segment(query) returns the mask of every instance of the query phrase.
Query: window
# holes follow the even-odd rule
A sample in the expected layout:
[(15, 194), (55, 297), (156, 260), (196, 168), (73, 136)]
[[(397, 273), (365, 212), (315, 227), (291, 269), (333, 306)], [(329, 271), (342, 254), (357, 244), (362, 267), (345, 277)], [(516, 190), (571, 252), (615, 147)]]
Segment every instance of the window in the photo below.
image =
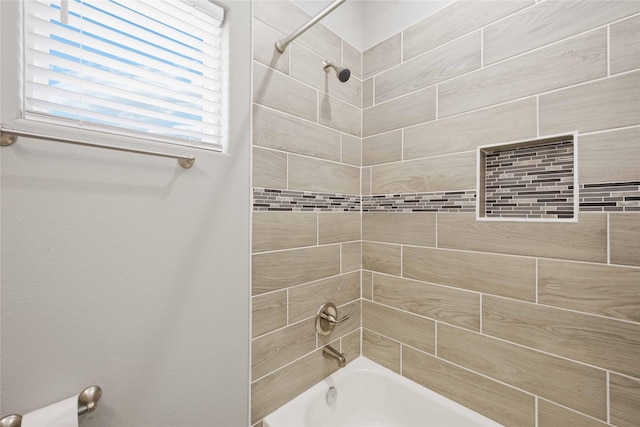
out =
[(23, 112), (26, 119), (194, 146), (215, 149), (221, 149), (223, 131), (222, 108), (223, 97), (222, 34), (223, 9), (207, 0), (28, 0), (24, 2), (24, 63)]

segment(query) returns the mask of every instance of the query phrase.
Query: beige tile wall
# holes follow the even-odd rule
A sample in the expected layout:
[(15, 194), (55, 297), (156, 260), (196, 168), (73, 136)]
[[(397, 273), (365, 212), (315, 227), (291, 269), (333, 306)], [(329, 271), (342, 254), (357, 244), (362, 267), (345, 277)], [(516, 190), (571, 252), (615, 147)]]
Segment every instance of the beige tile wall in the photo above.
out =
[[(345, 354), (349, 362), (361, 353), (361, 212), (254, 212), (252, 224), (252, 304), (251, 423), (256, 424), (271, 412), (337, 369), (337, 363), (322, 356), (321, 347), (329, 343)], [(254, 4), (253, 155), (253, 187), (349, 195), (360, 195), (361, 156), (362, 54), (319, 23), (297, 40), (281, 55), (273, 45), (308, 20), (309, 16), (291, 2), (255, 0)], [(328, 337), (317, 337), (313, 317), (324, 302), (333, 302), (338, 306), (340, 314), (351, 314), (350, 320), (342, 324)], [(352, 76), (346, 84), (340, 83), (334, 74), (325, 73), (321, 64), (324, 58), (351, 68)]]
[[(345, 352), (349, 361), (360, 354), (508, 426), (635, 426), (640, 414), (640, 213), (580, 213), (578, 223), (477, 222), (473, 214), (458, 213), (258, 212), (253, 219), (252, 423), (258, 423), (264, 416), (337, 369), (335, 362), (322, 357), (320, 346), (330, 343)], [(504, 143), (578, 130), (579, 183), (640, 181), (640, 5), (634, 1), (458, 1), (362, 53), (319, 24), (281, 55), (273, 51), (272, 44), (309, 18), (290, 1), (254, 0), (254, 187), (374, 195), (476, 189), (475, 149), (480, 145)], [(314, 337), (312, 319), (319, 304), (329, 299), (355, 316), (328, 337)], [(342, 60), (353, 72), (348, 87), (324, 80), (319, 58)]]
[[(640, 398), (640, 213), (580, 213), (577, 223), (514, 222), (477, 222), (473, 213), (433, 212), (428, 222), (414, 214), (365, 212), (363, 216), (363, 354), (386, 366), (507, 426), (630, 425), (638, 425)], [(476, 152), (478, 145), (506, 143), (578, 130), (579, 183), (640, 182), (640, 3), (625, 1), (546, 1), (480, 2), (459, 1), (363, 53), (363, 67), (373, 89), (363, 105), (363, 193), (376, 195), (476, 189)], [(421, 341), (415, 341), (416, 318), (435, 323), (435, 334), (425, 325)]]

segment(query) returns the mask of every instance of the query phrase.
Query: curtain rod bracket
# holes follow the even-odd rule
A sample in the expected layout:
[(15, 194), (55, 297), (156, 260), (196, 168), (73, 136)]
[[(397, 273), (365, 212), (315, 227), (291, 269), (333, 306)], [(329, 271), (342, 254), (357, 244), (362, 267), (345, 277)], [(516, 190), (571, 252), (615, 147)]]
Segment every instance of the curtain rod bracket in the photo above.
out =
[(0, 146), (7, 146), (11, 145), (17, 141), (17, 136), (13, 134), (2, 132), (0, 138)]

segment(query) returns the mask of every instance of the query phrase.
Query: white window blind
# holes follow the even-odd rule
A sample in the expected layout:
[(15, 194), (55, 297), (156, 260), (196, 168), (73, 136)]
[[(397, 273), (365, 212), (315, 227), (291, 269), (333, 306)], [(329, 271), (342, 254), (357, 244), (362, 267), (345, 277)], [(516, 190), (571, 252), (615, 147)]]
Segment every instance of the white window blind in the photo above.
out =
[(24, 5), (24, 110), (26, 118), (121, 134), (139, 136), (175, 143), (220, 149), (222, 134), (222, 61), (221, 46), (223, 9), (207, 0), (33, 0), (25, 0)]

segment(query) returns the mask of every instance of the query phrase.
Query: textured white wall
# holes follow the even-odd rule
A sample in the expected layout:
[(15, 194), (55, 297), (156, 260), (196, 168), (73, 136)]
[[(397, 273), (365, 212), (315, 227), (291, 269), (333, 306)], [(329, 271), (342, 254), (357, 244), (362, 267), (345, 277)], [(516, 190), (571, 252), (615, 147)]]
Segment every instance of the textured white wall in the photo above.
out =
[[(97, 411), (84, 417), (83, 426), (239, 426), (248, 424), (249, 310), (250, 116), (250, 1), (221, 1), (226, 6), (233, 43), (230, 50), (232, 65), (231, 129), (229, 154), (187, 150), (176, 146), (152, 147), (172, 152), (191, 151), (198, 157), (192, 169), (184, 170), (173, 160), (21, 138), (15, 145), (1, 148), (1, 340), (1, 414), (25, 413), (74, 394), (91, 384), (103, 386), (104, 396)], [(1, 57), (5, 58), (11, 42), (3, 35)], [(2, 9), (3, 31), (11, 16)], [(15, 2), (2, 2), (3, 9)]]

